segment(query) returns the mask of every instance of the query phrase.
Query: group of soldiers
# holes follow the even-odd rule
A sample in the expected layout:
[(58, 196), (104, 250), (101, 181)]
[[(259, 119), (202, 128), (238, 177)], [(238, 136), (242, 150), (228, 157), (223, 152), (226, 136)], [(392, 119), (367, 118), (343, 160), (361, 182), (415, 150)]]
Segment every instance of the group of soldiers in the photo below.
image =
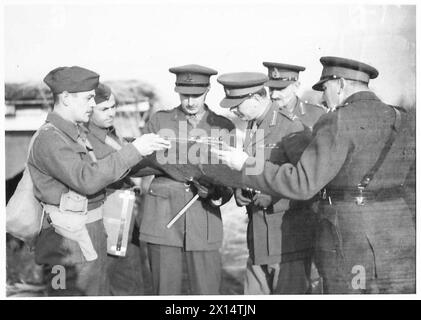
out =
[[(369, 80), (377, 77), (379, 71), (365, 63), (338, 57), (322, 57), (322, 76), (312, 89), (323, 92), (324, 105), (311, 104), (298, 98), (299, 74), (305, 67), (264, 61), (268, 74), (257, 72), (224, 73), (216, 80), (224, 86), (225, 96), (219, 104), (247, 123), (243, 142), (236, 146), (210, 150), (233, 174), (232, 182), (217, 183), (218, 177), (203, 177), (208, 179), (186, 179), (156, 165), (150, 160), (154, 153), (168, 150), (173, 144), (159, 133), (169, 129), (178, 137), (194, 138), (198, 129), (210, 135), (215, 128), (222, 132), (235, 132), (235, 126), (230, 120), (212, 111), (205, 102), (210, 86), (210, 78), (218, 72), (205, 66), (189, 65), (168, 69), (176, 75), (175, 91), (179, 94), (180, 106), (157, 112), (150, 117), (143, 135), (130, 142), (123, 141), (112, 127), (117, 105), (111, 89), (100, 82), (98, 73), (79, 67), (60, 67), (49, 72), (44, 80), (54, 94), (54, 107), (34, 140), (28, 159), (28, 166), (34, 186), (34, 195), (43, 205), (45, 214), (35, 249), (36, 262), (44, 266), (49, 295), (130, 295), (132, 285), (140, 281), (142, 264), (137, 247), (130, 243), (125, 258), (107, 255), (107, 235), (102, 219), (102, 212), (108, 189), (132, 188), (137, 182), (136, 177), (142, 177), (142, 193), (137, 222), (138, 232), (132, 232), (130, 242), (146, 242), (153, 294), (160, 295), (182, 294), (185, 270), (191, 295), (220, 294), (222, 265), (220, 251), (223, 238), (223, 227), (220, 207), (234, 197), (238, 206), (246, 206), (248, 215), (247, 242), (249, 253), (244, 282), (244, 294), (311, 294), (311, 270), (313, 262), (323, 280), (323, 293), (412, 293), (415, 289), (415, 230), (414, 219), (405, 201), (402, 186), (413, 161), (413, 144), (401, 129), (409, 119), (404, 109), (384, 104), (368, 87)], [(81, 241), (61, 228), (61, 217), (69, 213), (86, 215), (85, 222), (89, 237)], [(58, 288), (53, 285), (54, 265), (65, 266), (66, 286)], [(262, 153), (264, 160), (263, 172), (249, 174), (248, 169), (256, 165)], [(168, 223), (190, 201), (189, 209), (169, 228)]]

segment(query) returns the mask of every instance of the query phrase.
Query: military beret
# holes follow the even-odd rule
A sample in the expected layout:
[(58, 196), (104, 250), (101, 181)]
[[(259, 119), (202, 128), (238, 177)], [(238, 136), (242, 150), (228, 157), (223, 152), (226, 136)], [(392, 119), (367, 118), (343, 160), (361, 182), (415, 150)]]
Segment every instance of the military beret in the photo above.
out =
[(318, 91), (323, 91), (323, 83), (329, 80), (342, 78), (350, 80), (360, 81), (368, 84), (369, 80), (377, 77), (379, 73), (377, 69), (367, 64), (358, 61), (345, 58), (337, 57), (326, 56), (320, 58), (323, 68), (320, 80), (311, 88)]
[(216, 80), (224, 86), (226, 97), (220, 102), (220, 106), (224, 108), (229, 108), (237, 106), (257, 92), (264, 88), (264, 84), (268, 81), (268, 77), (264, 73), (248, 72), (240, 72), (236, 73), (230, 73), (224, 74), (218, 77)]
[(210, 84), (210, 76), (215, 75), (218, 73), (216, 70), (202, 66), (193, 64), (170, 68), (169, 71), (172, 73), (176, 74), (176, 84), (175, 91), (182, 94), (193, 95), (203, 94), (206, 91)]
[(265, 85), (270, 88), (281, 89), (285, 88), (289, 85), (297, 81), (299, 76), (299, 72), (304, 71), (305, 67), (294, 65), (272, 62), (263, 62), (263, 65), (268, 68), (268, 73), (269, 81), (267, 81)]
[(107, 101), (109, 100), (112, 93), (110, 87), (102, 83), (99, 83), (98, 87), (95, 90), (95, 97), (94, 99), (97, 105), (105, 101)]
[(94, 90), (98, 86), (99, 80), (99, 75), (92, 71), (81, 67), (75, 66), (70, 67), (59, 67), (51, 71), (45, 76), (44, 81), (49, 87), (53, 93), (58, 94), (66, 91), (70, 93), (82, 92)]

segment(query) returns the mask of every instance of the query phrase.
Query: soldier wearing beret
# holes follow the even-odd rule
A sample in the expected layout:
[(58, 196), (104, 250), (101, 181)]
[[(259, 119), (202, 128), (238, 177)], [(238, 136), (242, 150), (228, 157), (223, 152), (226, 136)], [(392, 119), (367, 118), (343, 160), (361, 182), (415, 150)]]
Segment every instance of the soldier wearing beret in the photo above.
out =
[[(222, 244), (222, 221), (219, 206), (230, 199), (233, 192), (226, 188), (221, 189), (189, 183), (182, 178), (178, 180), (167, 174), (156, 176), (152, 182), (148, 192), (144, 197), (142, 209), (142, 221), (140, 227), (140, 240), (147, 242), (149, 258), (152, 275), (154, 293), (161, 295), (182, 294), (183, 263), (186, 262), (191, 294), (219, 294), (221, 278), (221, 259), (219, 251)], [(146, 132), (157, 133), (161, 130), (171, 131), (179, 142), (178, 147), (189, 138), (194, 138), (199, 131), (210, 136), (212, 129), (224, 129), (228, 132), (235, 128), (228, 119), (213, 113), (205, 103), (206, 96), (210, 87), (210, 77), (218, 72), (214, 70), (200, 65), (186, 65), (172, 68), (168, 70), (176, 75), (176, 83), (175, 90), (180, 96), (180, 105), (170, 110), (159, 111), (152, 116), (146, 126)], [(166, 227), (170, 220), (194, 197), (197, 192), (200, 196), (199, 200), (193, 203), (186, 213), (169, 228)], [(215, 190), (223, 199), (213, 199)]]
[(305, 67), (294, 65), (272, 62), (263, 62), (263, 65), (268, 68), (268, 74), (269, 80), (265, 85), (269, 88), (271, 99), (277, 103), (282, 109), (291, 114), (291, 117), (298, 117), (310, 130), (320, 117), (322, 115), (328, 111), (321, 105), (314, 105), (300, 99), (297, 95), (300, 85), (299, 80), (299, 72), (304, 71)]
[[(95, 90), (95, 101), (96, 105), (93, 109), (91, 117), (87, 126), (88, 130), (87, 137), (92, 146), (97, 159), (102, 159), (110, 154), (119, 150), (126, 144), (117, 134), (116, 129), (113, 125), (117, 107), (116, 99), (109, 86), (99, 82), (98, 86)], [(144, 293), (142, 272), (140, 256), (140, 248), (136, 243), (138, 239), (133, 239), (130, 235), (125, 257), (119, 257), (111, 255), (107, 255), (107, 272), (110, 284), (110, 294), (127, 296), (134, 295), (140, 295)], [(134, 182), (129, 178), (130, 174), (127, 177), (107, 187), (109, 190), (122, 189), (127, 189), (134, 186)]]
[(384, 104), (368, 87), (369, 80), (378, 77), (378, 72), (374, 67), (358, 61), (337, 57), (321, 57), (323, 69), (320, 79), (312, 88), (321, 91), (331, 112), (321, 117), (313, 130), (313, 138), (296, 165), (289, 163), (278, 165), (266, 161), (262, 175), (247, 175), (248, 166), (252, 166), (256, 160), (236, 150), (213, 151), (231, 167), (242, 171), (243, 186), (254, 186), (271, 195), (293, 199), (307, 199), (322, 191), (317, 232), (316, 262), (322, 277), (325, 293), (415, 293), (415, 226), (405, 199), (402, 187), (414, 158), (414, 141), (405, 132), (409, 114), (403, 109)]
[[(92, 159), (92, 147), (86, 137), (86, 131), (81, 124), (88, 121), (94, 105), (95, 90), (99, 82), (99, 75), (89, 70), (76, 66), (55, 68), (43, 79), (53, 92), (54, 100), (54, 110), (47, 115), (46, 123), (38, 131), (28, 159), (28, 166), (34, 186), (34, 195), (42, 204), (44, 211), (44, 218), (41, 231), (36, 242), (35, 253), (36, 262), (45, 266), (48, 295), (102, 295), (109, 294), (105, 270), (106, 246), (106, 237), (102, 219), (102, 206), (105, 194), (105, 187), (120, 179), (147, 154), (169, 147), (168, 142), (155, 135), (142, 136), (119, 150), (96, 162)], [(65, 268), (57, 270), (57, 265)]]
[[(306, 205), (302, 202), (295, 202), (291, 208), (288, 200), (262, 193), (257, 193), (250, 197), (245, 189), (236, 189), (235, 194), (237, 205), (246, 206), (249, 219), (247, 231), (247, 240), (249, 252), (244, 287), (244, 294), (295, 294), (306, 293), (310, 291), (311, 254), (314, 241), (314, 216), (309, 209), (310, 205)], [(267, 83), (268, 77), (262, 73), (246, 72), (222, 74), (217, 81), (224, 86), (226, 96), (221, 102), (221, 107), (228, 108), (242, 120), (249, 121), (243, 148), (251, 156), (258, 156), (263, 155), (264, 159), (275, 163), (293, 162), (299, 159), (300, 154), (307, 144), (311, 135), (310, 130), (294, 115), (270, 100), (264, 87)]]

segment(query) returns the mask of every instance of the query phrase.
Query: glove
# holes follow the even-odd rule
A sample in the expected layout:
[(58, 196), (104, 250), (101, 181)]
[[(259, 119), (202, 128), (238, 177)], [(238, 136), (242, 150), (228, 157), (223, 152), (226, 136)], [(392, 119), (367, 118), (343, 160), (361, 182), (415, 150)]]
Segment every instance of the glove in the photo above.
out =
[(235, 198), (237, 206), (242, 207), (242, 206), (246, 206), (251, 203), (251, 199), (243, 195), (242, 189), (238, 188), (236, 189), (235, 190)]
[(209, 198), (207, 197), (213, 198), (215, 195), (215, 188), (213, 184), (211, 183), (209, 179), (200, 177), (198, 180), (193, 179), (192, 182), (194, 188), (198, 195), (202, 198)]
[(258, 193), (254, 195), (253, 200), (255, 205), (262, 208), (263, 209), (267, 209), (272, 203), (272, 197), (269, 195)]

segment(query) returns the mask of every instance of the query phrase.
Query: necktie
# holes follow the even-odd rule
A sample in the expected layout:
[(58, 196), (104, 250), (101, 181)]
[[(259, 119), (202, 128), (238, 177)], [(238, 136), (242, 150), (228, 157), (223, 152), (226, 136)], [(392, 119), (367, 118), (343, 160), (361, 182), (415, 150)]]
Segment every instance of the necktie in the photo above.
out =
[(252, 145), (252, 139), (255, 134), (257, 130), (257, 124), (255, 120), (251, 121), (250, 121), (248, 126), (246, 134), (247, 134), (246, 139), (244, 146), (245, 146), (245, 150), (249, 155), (253, 154)]

